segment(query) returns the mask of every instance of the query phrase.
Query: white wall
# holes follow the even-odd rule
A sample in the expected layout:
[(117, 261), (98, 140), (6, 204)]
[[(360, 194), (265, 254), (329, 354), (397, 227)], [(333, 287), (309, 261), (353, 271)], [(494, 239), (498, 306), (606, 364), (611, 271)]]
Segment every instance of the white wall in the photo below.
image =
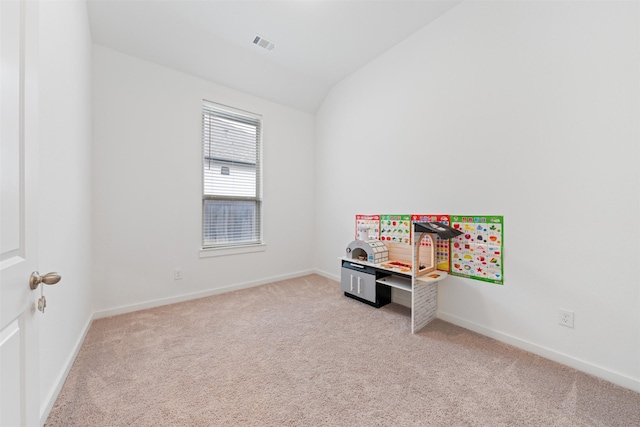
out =
[[(316, 233), (318, 270), (337, 278), (339, 271), (338, 257), (352, 238), (355, 213), (433, 213), (505, 215), (505, 286), (452, 277), (439, 285), (439, 317), (640, 391), (640, 297), (638, 283), (640, 191), (639, 161), (639, 9), (638, 2), (465, 2), (334, 87), (316, 117)], [(558, 325), (558, 308), (575, 310), (575, 329)]]
[[(98, 317), (259, 283), (313, 271), (314, 258), (312, 241), (314, 220), (313, 197), (314, 180), (313, 157), (314, 117), (303, 113), (99, 46), (94, 46), (93, 81), (93, 214), (95, 306)], [(264, 160), (264, 235), (268, 250), (262, 252), (200, 259), (201, 228), (201, 107), (203, 98), (212, 101), (263, 115)], [(183, 268), (184, 279), (176, 281), (172, 278), (175, 267)]]
[(40, 5), (40, 87), (39, 112), (40, 126), (39, 199), (40, 203), (39, 226), (39, 272), (59, 271), (63, 280), (55, 286), (45, 286), (45, 294), (48, 304), (44, 314), (39, 316), (40, 330), (40, 399), (43, 422), (53, 404), (91, 319), (92, 313), (91, 236), (91, 57), (92, 44), (84, 2), (42, 1)]

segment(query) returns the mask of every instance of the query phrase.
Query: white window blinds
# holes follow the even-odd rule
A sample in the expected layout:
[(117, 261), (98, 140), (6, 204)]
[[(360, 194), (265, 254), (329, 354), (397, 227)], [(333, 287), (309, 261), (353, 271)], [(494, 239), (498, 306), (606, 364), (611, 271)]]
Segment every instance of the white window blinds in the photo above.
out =
[(202, 117), (203, 163), (203, 247), (230, 246), (261, 243), (261, 120), (259, 116), (208, 103), (204, 103)]

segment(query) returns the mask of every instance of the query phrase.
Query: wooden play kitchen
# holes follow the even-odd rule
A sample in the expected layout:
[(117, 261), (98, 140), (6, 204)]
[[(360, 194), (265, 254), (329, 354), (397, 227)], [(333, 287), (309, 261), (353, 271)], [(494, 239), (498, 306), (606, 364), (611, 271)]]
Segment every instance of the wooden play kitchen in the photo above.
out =
[(378, 308), (391, 302), (391, 288), (395, 287), (411, 293), (411, 329), (414, 334), (436, 317), (437, 305), (437, 282), (447, 277), (449, 273), (437, 269), (438, 260), (436, 255), (439, 241), (446, 241), (461, 234), (461, 231), (437, 222), (416, 222), (402, 221), (403, 228), (394, 228), (393, 240), (364, 240), (373, 237), (361, 227), (357, 228), (360, 239), (356, 239), (347, 246), (345, 256), (341, 258), (341, 287), (346, 296)]

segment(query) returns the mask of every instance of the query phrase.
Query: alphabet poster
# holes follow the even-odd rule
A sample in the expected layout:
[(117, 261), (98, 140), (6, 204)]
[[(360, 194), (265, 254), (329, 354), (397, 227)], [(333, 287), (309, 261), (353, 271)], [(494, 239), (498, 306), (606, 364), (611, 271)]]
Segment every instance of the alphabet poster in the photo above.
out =
[(461, 235), (450, 240), (451, 250), (450, 274), (453, 275), (500, 284), (504, 284), (503, 253), (503, 216), (496, 216), (451, 215), (451, 227), (463, 231)]

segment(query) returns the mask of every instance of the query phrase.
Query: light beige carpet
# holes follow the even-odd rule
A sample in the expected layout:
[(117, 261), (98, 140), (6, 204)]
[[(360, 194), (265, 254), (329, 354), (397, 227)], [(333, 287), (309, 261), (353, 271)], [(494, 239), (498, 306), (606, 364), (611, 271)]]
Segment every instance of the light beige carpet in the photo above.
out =
[(410, 334), (409, 310), (395, 303), (378, 310), (343, 296), (338, 283), (314, 274), (254, 288), (94, 321), (46, 424), (52, 426), (444, 426), (640, 426), (640, 394), (628, 390), (436, 319), (418, 334)]

